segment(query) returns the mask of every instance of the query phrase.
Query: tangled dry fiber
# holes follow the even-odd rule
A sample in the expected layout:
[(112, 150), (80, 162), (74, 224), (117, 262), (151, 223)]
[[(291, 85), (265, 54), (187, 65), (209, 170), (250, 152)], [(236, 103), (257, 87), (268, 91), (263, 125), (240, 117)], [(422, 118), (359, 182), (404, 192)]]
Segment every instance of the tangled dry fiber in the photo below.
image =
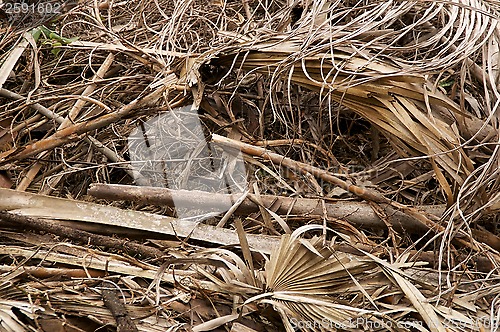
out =
[[(57, 18), (9, 17), (7, 2), (0, 4), (0, 94), (0, 326), (2, 331), (263, 331), (267, 330), (496, 331), (500, 323), (500, 170), (498, 109), (500, 105), (500, 4), (492, 0), (341, 1), (313, 0), (86, 0), (63, 5)], [(202, 220), (182, 219), (173, 206), (173, 195), (195, 211), (200, 204), (229, 197), (227, 193), (204, 193), (202, 188), (171, 187), (167, 189), (135, 186), (144, 174), (131, 163), (133, 149), (126, 139), (149, 120), (181, 107), (195, 111), (210, 142), (227, 151), (238, 151), (245, 162), (247, 187), (230, 197), (234, 205), (227, 213)], [(199, 177), (205, 167), (193, 151), (180, 156)]]

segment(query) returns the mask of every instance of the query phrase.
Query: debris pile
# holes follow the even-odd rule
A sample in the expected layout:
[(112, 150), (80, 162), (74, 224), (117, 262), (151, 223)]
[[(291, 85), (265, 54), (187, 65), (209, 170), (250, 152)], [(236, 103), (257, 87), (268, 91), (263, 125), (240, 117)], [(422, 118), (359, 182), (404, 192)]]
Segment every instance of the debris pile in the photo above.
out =
[(226, 1), (70, 1), (40, 0), (36, 6), (0, 2), (0, 320), (1, 330), (52, 331), (223, 331), (330, 330), (417, 331), (492, 331), (499, 328), (500, 205), (499, 108), (499, 4), (489, 1), (332, 2), (324, 0)]

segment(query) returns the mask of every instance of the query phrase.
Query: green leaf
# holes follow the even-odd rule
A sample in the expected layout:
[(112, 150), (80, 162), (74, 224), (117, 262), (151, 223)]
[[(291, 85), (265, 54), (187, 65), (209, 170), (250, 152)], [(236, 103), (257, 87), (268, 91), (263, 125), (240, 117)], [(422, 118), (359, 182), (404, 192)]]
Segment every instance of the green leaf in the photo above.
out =
[(450, 79), (441, 80), (439, 83), (439, 86), (444, 88), (449, 87), (451, 87), (455, 82), (456, 81), (452, 78), (448, 78)]

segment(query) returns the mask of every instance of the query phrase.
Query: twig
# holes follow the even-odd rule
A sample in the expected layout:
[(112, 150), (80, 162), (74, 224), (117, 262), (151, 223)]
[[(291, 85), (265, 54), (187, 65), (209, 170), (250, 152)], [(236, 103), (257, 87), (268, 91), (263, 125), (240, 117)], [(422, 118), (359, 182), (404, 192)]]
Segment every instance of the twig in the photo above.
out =
[(95, 278), (104, 277), (106, 272), (92, 269), (63, 268), (60, 267), (56, 268), (51, 268), (40, 266), (12, 266), (0, 265), (0, 273), (10, 273), (16, 271), (22, 271), (22, 274), (27, 274), (36, 278), (44, 279), (49, 278), (85, 278), (90, 277)]
[(67, 143), (81, 139), (83, 134), (106, 126), (124, 117), (129, 115), (132, 110), (150, 105), (157, 101), (165, 90), (164, 85), (144, 97), (135, 99), (114, 113), (104, 115), (96, 119), (86, 122), (73, 125), (60, 130), (50, 137), (24, 147), (10, 150), (0, 154), (0, 166), (4, 165), (13, 160), (22, 160), (47, 150), (52, 149)]
[[(340, 179), (331, 173), (311, 165), (293, 160), (263, 148), (255, 146), (215, 134), (212, 134), (212, 142), (233, 151), (240, 151), (245, 154), (264, 159), (270, 161), (275, 164), (287, 167), (303, 174), (309, 173), (325, 181), (338, 186), (343, 189), (352, 193), (365, 200), (380, 204), (386, 204), (406, 213), (414, 218), (430, 229), (437, 233), (442, 233), (446, 228), (437, 223), (438, 219), (436, 217), (422, 211), (404, 205), (391, 200), (378, 193), (365, 188), (358, 187)], [(463, 246), (471, 249), (475, 251), (482, 251), (477, 241), (462, 231), (453, 238)], [(497, 242), (496, 247), (500, 246), (500, 241)]]
[[(119, 156), (114, 152), (92, 136), (88, 136), (84, 139), (95, 147), (97, 151), (98, 151), (105, 155), (110, 161), (115, 162), (124, 162), (124, 159)], [(64, 123), (65, 118), (53, 112), (47, 108), (37, 103), (31, 103), (27, 105), (46, 117), (55, 121), (60, 124)], [(2, 88), (0, 91), (0, 96), (15, 100), (27, 100), (23, 96)], [(122, 164), (128, 174), (132, 177), (140, 176), (136, 170), (132, 166), (128, 164)], [(27, 187), (26, 185), (20, 186), (16, 189), (20, 190), (24, 190), (23, 187)], [(36, 172), (35, 175), (27, 174), (25, 176), (36, 176)], [(24, 123), (18, 126), (20, 128), (25, 125)], [(48, 193), (45, 190), (44, 193)], [(17, 126), (14, 130), (16, 131)]]
[[(189, 204), (195, 208), (199, 206), (209, 206), (218, 204), (222, 201), (236, 202), (241, 196), (237, 194), (224, 194), (185, 190), (175, 190), (166, 188), (108, 184), (91, 184), (87, 193), (97, 198), (112, 200), (127, 200), (149, 205), (168, 206), (172, 207), (179, 203), (185, 205)], [(258, 198), (253, 194), (248, 194), (235, 211), (235, 215), (243, 215), (259, 211), (259, 206), (256, 202), (262, 202), (263, 207), (271, 209), (278, 214), (285, 215), (319, 216), (323, 214), (320, 199), (306, 198), (294, 198), (282, 196), (262, 195)], [(385, 224), (366, 202), (346, 201), (334, 201), (325, 199), (326, 205), (327, 217), (333, 219), (344, 219), (357, 226), (368, 228), (385, 228)], [(389, 221), (396, 230), (405, 230), (409, 232), (424, 232), (428, 229), (414, 218), (393, 209), (383, 203), (383, 211), (391, 217)], [(426, 205), (419, 208), (438, 217), (445, 211), (445, 205)]]
[[(75, 103), (64, 120), (59, 123), (58, 131), (67, 127), (74, 121), (87, 101), (84, 97), (90, 96), (97, 86), (95, 81), (103, 78), (113, 62), (114, 58), (114, 54), (110, 53), (98, 70), (91, 83), (86, 87), (81, 96)], [(23, 191), (27, 189), (43, 166), (42, 162), (38, 161), (30, 167), (30, 168), (16, 189)], [(49, 152), (45, 151), (40, 153), (37, 159), (43, 159)], [(63, 176), (60, 175), (54, 178), (52, 186)]]
[(138, 332), (137, 328), (130, 317), (126, 309), (124, 304), (120, 300), (119, 293), (115, 285), (106, 281), (101, 284), (102, 288), (102, 295), (103, 301), (105, 305), (110, 311), (114, 318), (117, 324), (117, 332)]
[[(182, 190), (154, 187), (143, 187), (128, 185), (102, 184), (91, 184), (87, 193), (95, 197), (110, 200), (123, 200), (132, 201), (144, 204), (163, 206), (174, 206), (174, 196), (177, 203), (189, 204), (195, 208), (199, 206), (210, 206), (225, 201), (236, 202), (241, 196), (237, 194), (232, 195), (199, 191)], [(367, 203), (352, 201), (334, 201), (325, 199), (328, 218), (344, 219), (355, 225), (370, 228), (385, 228), (385, 223), (379, 219), (377, 215)], [(322, 215), (322, 208), (320, 204), (320, 199), (306, 198), (294, 198), (282, 196), (259, 195), (263, 206), (272, 210), (281, 215), (295, 215), (318, 216)], [(385, 213), (391, 217), (390, 221), (393, 227), (398, 230), (404, 229), (410, 232), (426, 230), (421, 223), (406, 214), (396, 211), (389, 206), (383, 204)], [(255, 203), (259, 201), (254, 194), (248, 194), (235, 211), (235, 215), (243, 215), (259, 211), (259, 205)], [(419, 208), (438, 217), (445, 211), (445, 205), (426, 205)]]

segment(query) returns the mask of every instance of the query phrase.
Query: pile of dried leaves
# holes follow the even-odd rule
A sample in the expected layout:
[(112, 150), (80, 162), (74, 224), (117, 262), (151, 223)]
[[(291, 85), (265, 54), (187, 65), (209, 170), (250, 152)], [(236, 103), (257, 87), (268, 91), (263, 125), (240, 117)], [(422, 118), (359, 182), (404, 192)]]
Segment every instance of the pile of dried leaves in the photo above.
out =
[[(70, 2), (43, 0), (30, 2), (23, 16), (13, 12), (17, 5), (0, 1), (0, 330), (10, 331), (224, 331), (329, 330), (420, 331), (495, 331), (500, 325), (500, 228), (499, 85), (499, 3), (473, 0), (431, 1), (223, 0), (88, 1)], [(50, 7), (57, 16), (43, 12)], [(38, 15), (26, 15), (36, 7)]]

